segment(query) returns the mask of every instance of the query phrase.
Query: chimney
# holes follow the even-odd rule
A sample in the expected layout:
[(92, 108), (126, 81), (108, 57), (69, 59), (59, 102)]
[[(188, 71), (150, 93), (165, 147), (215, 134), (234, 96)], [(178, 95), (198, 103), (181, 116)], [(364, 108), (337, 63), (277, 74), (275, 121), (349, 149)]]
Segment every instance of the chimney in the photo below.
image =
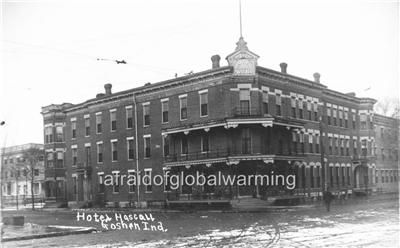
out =
[(350, 92), (345, 94), (353, 97), (355, 97), (356, 96), (355, 92)]
[(220, 56), (218, 55), (214, 55), (211, 57), (212, 65), (212, 69), (215, 69), (220, 67)]
[(319, 83), (320, 83), (320, 74), (317, 72), (313, 74), (314, 78), (314, 82)]
[(285, 74), (287, 74), (287, 63), (283, 63), (285, 62), (281, 63), (280, 64), (281, 72)]
[(112, 89), (112, 84), (105, 84), (104, 87), (105, 91), (105, 95), (111, 95), (112, 94), (111, 87)]

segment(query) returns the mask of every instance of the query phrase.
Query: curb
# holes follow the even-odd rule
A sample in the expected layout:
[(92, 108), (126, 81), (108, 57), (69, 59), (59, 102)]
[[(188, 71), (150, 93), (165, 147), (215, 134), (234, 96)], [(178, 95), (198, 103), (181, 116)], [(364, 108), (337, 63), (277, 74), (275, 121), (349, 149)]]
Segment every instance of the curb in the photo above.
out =
[(68, 235), (77, 234), (86, 234), (90, 233), (97, 232), (97, 229), (93, 228), (86, 228), (82, 230), (68, 231), (54, 232), (43, 234), (39, 234), (31, 235), (20, 237), (6, 238), (2, 238), (1, 241), (2, 242), (19, 241), (32, 239), (36, 239), (52, 237), (64, 236)]

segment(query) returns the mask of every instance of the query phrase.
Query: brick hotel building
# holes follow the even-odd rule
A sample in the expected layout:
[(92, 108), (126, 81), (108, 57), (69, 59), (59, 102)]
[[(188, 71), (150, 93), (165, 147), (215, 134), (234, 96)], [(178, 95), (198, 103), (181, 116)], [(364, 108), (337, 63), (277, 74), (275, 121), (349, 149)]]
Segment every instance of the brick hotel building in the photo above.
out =
[[(399, 162), (399, 120), (374, 114), (373, 109), (376, 100), (369, 98), (359, 98), (353, 93), (343, 93), (332, 90), (320, 82), (320, 75), (315, 72), (313, 81), (287, 74), (287, 64), (280, 63), (280, 72), (259, 66), (257, 62), (259, 57), (248, 49), (246, 42), (241, 37), (234, 52), (226, 57), (228, 66), (220, 66), (220, 56), (212, 56), (212, 69), (112, 94), (111, 84), (105, 84), (105, 92), (79, 104), (53, 104), (42, 108), (44, 123), (45, 162), (46, 166), (45, 177), (48, 203), (78, 205), (155, 207), (173, 204), (230, 202), (247, 197), (263, 200), (288, 197), (312, 198), (321, 195), (324, 185), (328, 186), (336, 193), (348, 194), (398, 190)], [(290, 190), (282, 186), (262, 186), (253, 184), (245, 186), (191, 186), (184, 184), (174, 191), (168, 184), (161, 186), (104, 186), (104, 175), (115, 174), (165, 175), (166, 171), (173, 174), (195, 175), (197, 171), (205, 176), (221, 172), (225, 175), (280, 174), (296, 174), (296, 189)]]

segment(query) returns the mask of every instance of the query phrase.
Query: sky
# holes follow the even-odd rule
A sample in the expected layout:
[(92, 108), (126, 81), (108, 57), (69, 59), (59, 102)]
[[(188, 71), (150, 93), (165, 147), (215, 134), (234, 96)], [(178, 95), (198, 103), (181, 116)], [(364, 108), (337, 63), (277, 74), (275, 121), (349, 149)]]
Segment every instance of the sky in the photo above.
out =
[[(0, 93), (0, 121), (4, 120), (6, 124), (0, 127), (0, 147), (29, 143), (43, 143), (43, 120), (41, 114), (41, 107), (65, 102), (80, 103), (104, 91), (103, 84), (111, 83), (115, 92), (140, 86), (148, 82), (153, 83), (173, 78), (176, 72), (179, 77), (191, 71), (198, 72), (211, 68), (211, 55), (218, 54), (222, 57), (221, 66), (227, 65), (226, 56), (233, 51), (240, 36), (239, 0), (109, 0), (54, 0), (50, 1), (36, 0), (1, 0)], [(356, 92), (357, 96), (379, 99), (399, 98), (399, 1), (341, 0), (337, 1), (329, 0), (242, 0), (243, 36), (250, 50), (260, 56), (258, 65), (279, 71), (279, 63), (284, 62), (288, 63), (287, 73), (312, 80), (314, 71), (321, 73), (321, 82), (330, 88), (342, 92)], [(112, 60), (125, 60), (128, 64), (117, 64)]]

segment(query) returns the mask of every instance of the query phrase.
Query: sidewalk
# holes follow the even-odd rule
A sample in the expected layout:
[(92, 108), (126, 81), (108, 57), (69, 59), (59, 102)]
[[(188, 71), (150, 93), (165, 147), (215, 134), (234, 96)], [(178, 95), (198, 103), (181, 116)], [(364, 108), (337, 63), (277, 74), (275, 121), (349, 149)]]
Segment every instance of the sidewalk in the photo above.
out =
[[(80, 211), (81, 212), (87, 212), (91, 213), (94, 212), (98, 213), (131, 212), (144, 213), (142, 212), (151, 213), (174, 213), (197, 212), (202, 213), (206, 212), (215, 213), (244, 213), (259, 212), (282, 211), (292, 211), (304, 209), (317, 208), (324, 208), (324, 204), (322, 200), (310, 202), (305, 204), (290, 206), (279, 206), (267, 205), (260, 208), (250, 209), (239, 209), (203, 210), (205, 209), (198, 210), (194, 209), (180, 210), (158, 208), (154, 209), (146, 208), (88, 208), (83, 209), (67, 208), (41, 208), (39, 207), (34, 209), (38, 212), (62, 212), (67, 213)], [(360, 203), (372, 201), (379, 201), (386, 200), (399, 199), (399, 194), (395, 193), (381, 193), (378, 195), (372, 195), (361, 197), (355, 197), (344, 200), (335, 199), (332, 203), (332, 206), (339, 205), (359, 204)], [(2, 209), (2, 211), (7, 212), (17, 211), (15, 208), (8, 208), (6, 209)], [(27, 211), (31, 210), (31, 206), (25, 208), (21, 208), (19, 211)]]

